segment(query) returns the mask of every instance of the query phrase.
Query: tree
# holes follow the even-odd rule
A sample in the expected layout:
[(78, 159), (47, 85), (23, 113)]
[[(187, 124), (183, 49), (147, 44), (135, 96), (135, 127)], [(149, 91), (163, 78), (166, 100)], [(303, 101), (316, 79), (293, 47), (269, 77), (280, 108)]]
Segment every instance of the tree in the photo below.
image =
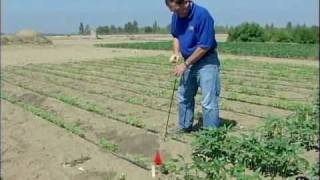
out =
[(159, 31), (159, 27), (157, 22), (156, 20), (153, 24), (152, 29), (153, 27), (153, 32), (155, 33)]
[(171, 32), (171, 24), (168, 24), (166, 27), (167, 31), (170, 32)]
[(276, 29), (278, 30), (273, 30), (271, 37), (271, 39), (269, 40), (276, 42), (287, 42), (285, 43), (293, 42), (293, 38), (291, 33), (288, 30), (284, 29)]
[(133, 23), (133, 28), (132, 29), (133, 33), (138, 33), (139, 31), (138, 22), (134, 20)]
[(124, 29), (123, 28), (119, 26), (117, 29), (117, 33), (123, 33), (124, 31)]
[(268, 30), (270, 29), (270, 26), (267, 24), (265, 24), (265, 29)]
[(105, 35), (110, 33), (111, 31), (109, 27), (110, 26), (99, 26), (96, 31), (98, 35), (99, 34)]
[(153, 32), (153, 28), (149, 26), (148, 26), (144, 28), (144, 32), (147, 33), (152, 33)]
[(111, 25), (110, 28), (110, 33), (112, 34), (116, 34), (118, 32), (117, 28), (113, 25)]
[(84, 27), (82, 22), (80, 22), (79, 29), (79, 34), (82, 35), (84, 34)]
[(287, 31), (288, 30), (292, 30), (292, 23), (290, 22), (288, 22), (286, 26)]
[(88, 24), (85, 26), (84, 33), (85, 35), (89, 35), (90, 33), (90, 26)]
[(270, 29), (273, 30), (274, 29), (274, 25), (273, 22), (270, 26)]
[(125, 24), (124, 29), (124, 31), (131, 34), (132, 33), (138, 33), (139, 31), (139, 29), (137, 21), (134, 20), (133, 22), (129, 22)]
[(302, 25), (304, 26), (297, 26), (294, 30), (293, 35), (294, 33), (294, 38), (295, 42), (300, 43), (307, 43), (311, 44), (319, 42), (319, 34), (318, 32), (313, 30), (313, 28), (309, 28), (305, 26), (307, 25)]
[(124, 31), (128, 33), (131, 33), (132, 32), (132, 28), (133, 26), (131, 22), (129, 22), (125, 24), (124, 27)]

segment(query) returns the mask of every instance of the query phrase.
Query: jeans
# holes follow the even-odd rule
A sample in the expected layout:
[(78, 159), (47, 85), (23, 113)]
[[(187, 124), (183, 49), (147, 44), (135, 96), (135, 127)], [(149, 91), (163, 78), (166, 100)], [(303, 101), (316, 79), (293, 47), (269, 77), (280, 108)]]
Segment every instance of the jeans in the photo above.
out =
[(204, 57), (185, 71), (181, 77), (178, 92), (179, 114), (179, 126), (181, 129), (192, 128), (194, 115), (195, 101), (195, 96), (197, 93), (198, 87), (200, 86), (202, 94), (202, 100), (201, 102), (203, 114), (203, 128), (216, 127), (221, 127), (221, 122), (219, 116), (219, 109), (220, 83), (220, 64), (217, 53), (216, 51), (209, 53)]

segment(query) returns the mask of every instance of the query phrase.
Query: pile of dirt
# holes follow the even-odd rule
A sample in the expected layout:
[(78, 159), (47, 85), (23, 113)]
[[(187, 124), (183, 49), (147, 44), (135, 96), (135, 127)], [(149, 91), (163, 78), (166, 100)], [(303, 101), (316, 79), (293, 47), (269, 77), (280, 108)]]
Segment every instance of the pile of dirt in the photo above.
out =
[(40, 44), (38, 45), (47, 44), (52, 44), (52, 41), (42, 34), (38, 32), (36, 32), (32, 30), (21, 30), (14, 35), (2, 36), (1, 39), (1, 44), (5, 45), (12, 44)]

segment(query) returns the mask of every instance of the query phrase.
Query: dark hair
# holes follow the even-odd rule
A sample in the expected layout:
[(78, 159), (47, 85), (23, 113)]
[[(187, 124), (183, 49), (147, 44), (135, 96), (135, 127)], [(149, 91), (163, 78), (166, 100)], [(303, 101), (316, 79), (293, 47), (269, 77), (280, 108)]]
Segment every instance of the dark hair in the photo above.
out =
[(173, 2), (180, 5), (184, 3), (186, 1), (184, 0), (165, 0), (166, 5), (169, 6), (169, 4)]

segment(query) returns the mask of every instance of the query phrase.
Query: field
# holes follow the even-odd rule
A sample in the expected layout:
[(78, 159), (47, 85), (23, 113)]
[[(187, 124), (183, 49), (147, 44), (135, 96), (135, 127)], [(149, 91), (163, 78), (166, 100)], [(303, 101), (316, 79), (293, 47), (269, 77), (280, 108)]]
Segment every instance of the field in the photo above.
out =
[[(173, 67), (168, 61), (171, 52), (164, 48), (157, 50), (149, 50), (117, 49), (117, 43), (154, 41), (167, 40), (167, 36), (145, 36), (141, 35), (136, 37), (114, 36), (103, 37), (103, 40), (94, 40), (78, 37), (52, 37), (55, 46), (8, 46), (3, 48), (1, 79), (2, 117), (2, 149), (3, 175), (4, 179), (46, 179), (50, 178), (59, 179), (151, 179), (150, 169), (155, 151), (160, 150), (164, 157), (165, 161), (182, 155), (190, 163), (192, 150), (190, 143), (194, 135), (177, 136), (173, 132), (177, 126), (177, 103), (175, 98), (172, 114), (170, 118), (168, 140), (163, 143), (162, 139), (175, 77), (171, 74)], [(286, 118), (295, 115), (297, 109), (313, 109), (318, 89), (318, 63), (313, 60), (315, 56), (312, 48), (308, 54), (281, 55), (285, 52), (292, 52), (286, 49), (281, 51), (279, 57), (283, 58), (288, 57), (296, 59), (277, 59), (272, 55), (243, 53), (251, 56), (229, 55), (221, 54), (222, 93), (221, 98), (221, 117), (225, 124), (233, 124), (233, 134), (237, 135), (257, 129), (270, 117)], [(317, 151), (303, 151), (302, 155), (311, 163), (315, 163)], [(200, 92), (196, 97), (197, 113), (201, 115)], [(100, 44), (113, 44), (112, 48), (101, 48), (93, 45)], [(14, 173), (21, 169), (20, 174)]]

